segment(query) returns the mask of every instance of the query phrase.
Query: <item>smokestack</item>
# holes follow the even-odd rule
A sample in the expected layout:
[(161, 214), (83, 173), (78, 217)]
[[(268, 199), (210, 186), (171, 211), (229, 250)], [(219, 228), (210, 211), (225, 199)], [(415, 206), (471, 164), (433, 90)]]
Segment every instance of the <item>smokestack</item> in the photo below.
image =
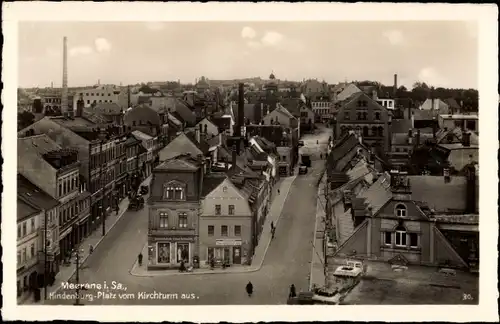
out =
[(130, 85), (128, 85), (127, 88), (127, 96), (128, 104), (127, 108), (130, 108), (131, 106), (131, 96), (130, 89)]
[(244, 85), (243, 83), (239, 83), (238, 102), (238, 112), (237, 131), (236, 136), (242, 136), (241, 132), (241, 128), (244, 124)]
[(237, 153), (237, 148), (236, 143), (234, 146), (233, 144), (232, 151), (232, 167), (233, 169), (236, 165)]
[(394, 74), (394, 79), (393, 94), (395, 100), (397, 92), (398, 86), (398, 78), (397, 74)]
[(63, 116), (67, 114), (68, 106), (68, 82), (67, 77), (68, 79), (67, 72), (67, 37), (63, 37), (63, 68), (62, 85), (62, 89), (61, 108), (61, 112)]
[(201, 140), (202, 127), (202, 124), (199, 124), (199, 127), (195, 130), (195, 134), (196, 140), (199, 144)]

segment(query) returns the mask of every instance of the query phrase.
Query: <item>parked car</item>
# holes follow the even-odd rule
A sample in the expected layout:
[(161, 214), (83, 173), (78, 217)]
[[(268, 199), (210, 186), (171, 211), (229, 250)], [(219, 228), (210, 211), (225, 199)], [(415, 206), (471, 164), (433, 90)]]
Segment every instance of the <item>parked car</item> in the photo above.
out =
[(299, 175), (302, 174), (307, 174), (308, 169), (307, 166), (303, 165), (299, 167)]
[(140, 190), (140, 194), (143, 195), (147, 194), (149, 191), (149, 189), (147, 185), (141, 185)]
[(137, 196), (133, 198), (132, 199), (129, 204), (128, 208), (131, 210), (133, 210), (138, 211), (138, 210), (143, 208), (144, 206), (144, 198), (141, 196)]

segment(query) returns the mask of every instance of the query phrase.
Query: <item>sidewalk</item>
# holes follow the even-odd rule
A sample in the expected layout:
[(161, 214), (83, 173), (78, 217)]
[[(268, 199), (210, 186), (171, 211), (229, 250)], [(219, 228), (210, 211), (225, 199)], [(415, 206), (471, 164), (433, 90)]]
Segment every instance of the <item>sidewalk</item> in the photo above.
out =
[(326, 201), (323, 192), (324, 185), (326, 184), (326, 173), (324, 173), (319, 184), (318, 189), (317, 203), (316, 210), (315, 233), (314, 243), (312, 251), (312, 258), (309, 282), (309, 287), (311, 291), (314, 286), (321, 287), (325, 285), (324, 253), (324, 241), (325, 221), (324, 223)]
[[(147, 271), (146, 265), (148, 264), (147, 256), (148, 258), (147, 241), (145, 244), (142, 251), (144, 257), (142, 266), (139, 266), (136, 260), (130, 272), (131, 275), (141, 277), (154, 277), (161, 276), (184, 275), (220, 274), (229, 273), (245, 273), (258, 271), (262, 266), (271, 241), (270, 225), (272, 221), (277, 228), (283, 207), (293, 182), (297, 176), (292, 176), (280, 179), (273, 188), (271, 196), (271, 204), (268, 215), (264, 223), (262, 232), (252, 260), (252, 265), (231, 266), (231, 267), (224, 269), (217, 268), (212, 270), (208, 269), (194, 269), (193, 272), (187, 272), (181, 273), (175, 270), (157, 271)], [(277, 193), (279, 188), (280, 194)]]
[[(80, 243), (81, 256), (80, 257), (80, 269), (82, 269), (85, 262), (89, 256), (89, 246), (92, 245), (95, 251), (100, 243), (105, 238), (102, 235), (102, 225), (98, 228)], [(60, 266), (60, 270), (56, 276), (54, 284), (47, 287), (48, 291), (47, 290), (48, 295), (57, 292), (61, 287), (61, 283), (70, 281), (71, 277), (76, 273), (76, 266), (73, 258), (70, 266)], [(111, 229), (115, 226), (119, 219), (124, 215), (128, 208), (129, 202), (128, 196), (119, 203), (119, 213), (111, 212), (106, 219), (106, 236)], [(40, 304), (34, 302), (33, 298), (29, 298), (23, 305), (36, 304)], [(41, 299), (40, 303), (44, 303), (44, 287), (41, 290)], [(150, 177), (143, 181), (141, 185), (148, 185), (151, 178)]]

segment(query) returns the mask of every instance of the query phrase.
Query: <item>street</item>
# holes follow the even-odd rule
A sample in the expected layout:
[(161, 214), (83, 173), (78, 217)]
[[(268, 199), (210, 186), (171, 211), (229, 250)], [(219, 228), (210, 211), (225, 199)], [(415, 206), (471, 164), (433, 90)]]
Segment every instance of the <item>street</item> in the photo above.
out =
[[(109, 287), (114, 282), (122, 284), (126, 289), (121, 291), (110, 291), (118, 294), (107, 299), (96, 298), (98, 290), (89, 289), (82, 292), (82, 303), (88, 305), (204, 305), (286, 304), (290, 285), (295, 284), (297, 291), (308, 290), (312, 246), (316, 208), (317, 183), (324, 168), (324, 161), (315, 158), (307, 174), (298, 176), (293, 183), (283, 208), (276, 231), (276, 235), (269, 247), (262, 267), (259, 271), (247, 273), (180, 275), (148, 277), (136, 277), (129, 273), (147, 239), (148, 216), (147, 207), (137, 212), (127, 211), (83, 265), (80, 275), (80, 284), (102, 284), (106, 282)], [(321, 146), (324, 151), (330, 135), (328, 129), (321, 129), (315, 134), (304, 135), (305, 148), (310, 147), (317, 152)], [(145, 299), (138, 298), (140, 292), (152, 293), (156, 292), (166, 294), (163, 298)], [(75, 300), (52, 299), (45, 303), (51, 305), (71, 305)], [(254, 284), (254, 295), (250, 298), (246, 295), (245, 286), (249, 280)], [(133, 293), (134, 298), (120, 298), (119, 293)], [(75, 292), (61, 289), (58, 294)], [(93, 295), (95, 299), (89, 301), (88, 295)], [(318, 139), (321, 145), (315, 145)]]

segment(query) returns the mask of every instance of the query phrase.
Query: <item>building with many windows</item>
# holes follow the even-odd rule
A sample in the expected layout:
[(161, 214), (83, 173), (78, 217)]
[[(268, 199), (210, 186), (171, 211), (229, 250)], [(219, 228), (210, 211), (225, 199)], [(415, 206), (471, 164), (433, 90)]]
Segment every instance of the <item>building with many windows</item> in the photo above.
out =
[(78, 100), (83, 100), (85, 107), (89, 107), (93, 104), (106, 103), (119, 103), (120, 95), (121, 90), (114, 86), (100, 85), (93, 88), (87, 89), (79, 89), (74, 91), (75, 94), (72, 101), (68, 101), (73, 103), (73, 110), (76, 111), (77, 103)]
[(166, 269), (179, 267), (181, 262), (192, 263), (194, 256), (198, 257), (199, 246), (198, 223), (200, 208), (200, 199), (205, 169), (205, 160), (201, 154), (197, 159), (187, 154), (166, 160), (154, 169), (150, 186), (151, 192), (147, 203), (149, 216), (148, 235), (149, 262), (148, 269)]
[(253, 214), (249, 203), (247, 199), (237, 187), (229, 180), (225, 174), (217, 174), (204, 177), (203, 184), (201, 210), (199, 225), (200, 245), (199, 255), (202, 266), (208, 266), (213, 258), (216, 264), (224, 262), (230, 264), (246, 264), (252, 252), (252, 232)]

